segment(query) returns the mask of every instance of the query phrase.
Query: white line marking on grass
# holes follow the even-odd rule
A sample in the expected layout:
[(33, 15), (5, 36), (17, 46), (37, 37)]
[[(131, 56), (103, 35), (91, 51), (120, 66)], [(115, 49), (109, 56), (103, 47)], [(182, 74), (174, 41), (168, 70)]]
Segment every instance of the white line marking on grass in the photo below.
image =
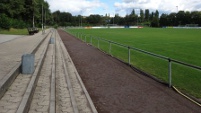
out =
[(198, 43), (198, 41), (187, 41), (185, 42), (175, 42), (161, 43), (151, 43), (137, 44), (138, 45), (146, 45), (144, 46), (149, 45), (158, 45), (171, 44), (180, 44), (185, 43), (183, 44), (188, 43), (194, 43), (194, 42)]

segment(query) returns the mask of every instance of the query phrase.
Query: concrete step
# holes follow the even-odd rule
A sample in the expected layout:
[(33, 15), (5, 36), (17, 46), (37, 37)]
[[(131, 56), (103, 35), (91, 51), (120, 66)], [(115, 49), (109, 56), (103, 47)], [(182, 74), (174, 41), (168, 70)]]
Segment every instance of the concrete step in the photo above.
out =
[(35, 54), (36, 51), (41, 44), (48, 35), (50, 30), (47, 30), (47, 34), (43, 35), (42, 36), (41, 32), (35, 35), (31, 36), (27, 36), (14, 40), (1, 44), (0, 45), (0, 66), (0, 98), (2, 97), (8, 88), (9, 87), (20, 72), (21, 60), (22, 55), (25, 54)]
[[(31, 78), (34, 77), (30, 74), (21, 74), (20, 71), (18, 73), (20, 74), (14, 74), (12, 70), (11, 69), (10, 75), (15, 76), (17, 77), (12, 78), (15, 80), (9, 84), (11, 84), (11, 86), (9, 87), (10, 86), (5, 86), (10, 88), (6, 88), (7, 89), (5, 93), (0, 100), (0, 111), (3, 112), (16, 112), (18, 107), (19, 107), (21, 102), (30, 82), (31, 82)], [(35, 62), (34, 64), (36, 68), (38, 64), (41, 58), (40, 59), (42, 52), (43, 54), (44, 49), (47, 44), (49, 40), (48, 38), (52, 35), (48, 34), (47, 33), (47, 38), (43, 37), (46, 39), (44, 41), (42, 40), (39, 42), (38, 43), (35, 50)], [(19, 67), (15, 67), (19, 70), (20, 70), (20, 65), (19, 63)], [(10, 82), (10, 80), (5, 81), (4, 83)], [(39, 44), (40, 42), (42, 44)]]
[(52, 31), (41, 45), (37, 50), (35, 56), (35, 72), (31, 75), (19, 74), (5, 95), (1, 98), (0, 103), (0, 110), (2, 113), (6, 112), (17, 113), (39, 113), (44, 112), (53, 113), (57, 112), (64, 113), (66, 112), (71, 113), (98, 113), (78, 73), (64, 45), (60, 38), (60, 37), (56, 30), (52, 30)]
[(97, 111), (87, 91), (78, 73), (72, 60), (63, 43), (60, 38), (60, 36), (57, 37), (59, 37), (58, 40), (60, 44), (61, 50), (63, 54), (63, 62), (65, 66), (63, 67), (66, 67), (66, 71), (69, 72), (66, 74), (67, 80), (66, 80), (68, 83), (68, 79), (71, 84), (70, 87), (68, 84), (68, 88), (72, 90), (74, 97), (77, 109), (78, 112), (83, 113), (97, 113)]

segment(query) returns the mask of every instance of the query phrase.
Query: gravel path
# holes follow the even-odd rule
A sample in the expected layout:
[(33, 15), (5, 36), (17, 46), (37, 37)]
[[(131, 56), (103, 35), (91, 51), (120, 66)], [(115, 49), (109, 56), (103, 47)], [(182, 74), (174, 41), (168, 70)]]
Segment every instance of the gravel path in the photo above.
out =
[(61, 30), (58, 30), (59, 33), (73, 61), (92, 99), (99, 113), (200, 113), (201, 107), (199, 107), (175, 92), (171, 89), (153, 80), (146, 76), (140, 74), (131, 69), (130, 67), (123, 63), (105, 54), (93, 47), (87, 45), (87, 44), (80, 41), (76, 39), (72, 36)]

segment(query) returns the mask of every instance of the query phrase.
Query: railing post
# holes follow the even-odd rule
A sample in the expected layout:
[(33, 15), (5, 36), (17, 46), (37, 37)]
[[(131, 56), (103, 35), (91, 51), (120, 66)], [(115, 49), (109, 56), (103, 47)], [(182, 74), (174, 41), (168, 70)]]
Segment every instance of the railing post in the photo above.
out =
[(172, 85), (172, 70), (171, 59), (169, 57), (168, 61), (168, 65), (169, 65), (168, 69), (168, 73), (169, 83), (169, 87), (173, 86)]
[(128, 45), (128, 63), (130, 66), (130, 47)]
[(111, 54), (111, 42), (109, 40), (109, 54)]
[(99, 46), (99, 38), (97, 38), (98, 40), (98, 49), (100, 49)]
[(92, 37), (91, 35), (90, 40), (91, 46), (92, 44)]

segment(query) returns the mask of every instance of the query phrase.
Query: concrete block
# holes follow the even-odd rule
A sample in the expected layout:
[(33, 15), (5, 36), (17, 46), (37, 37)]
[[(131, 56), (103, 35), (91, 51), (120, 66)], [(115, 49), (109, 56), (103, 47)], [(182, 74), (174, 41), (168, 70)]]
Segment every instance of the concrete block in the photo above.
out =
[(54, 38), (52, 36), (50, 39), (50, 44), (54, 44), (55, 42)]
[(33, 54), (24, 54), (22, 57), (22, 74), (33, 74), (34, 70), (35, 70), (34, 63), (35, 59), (35, 55)]

